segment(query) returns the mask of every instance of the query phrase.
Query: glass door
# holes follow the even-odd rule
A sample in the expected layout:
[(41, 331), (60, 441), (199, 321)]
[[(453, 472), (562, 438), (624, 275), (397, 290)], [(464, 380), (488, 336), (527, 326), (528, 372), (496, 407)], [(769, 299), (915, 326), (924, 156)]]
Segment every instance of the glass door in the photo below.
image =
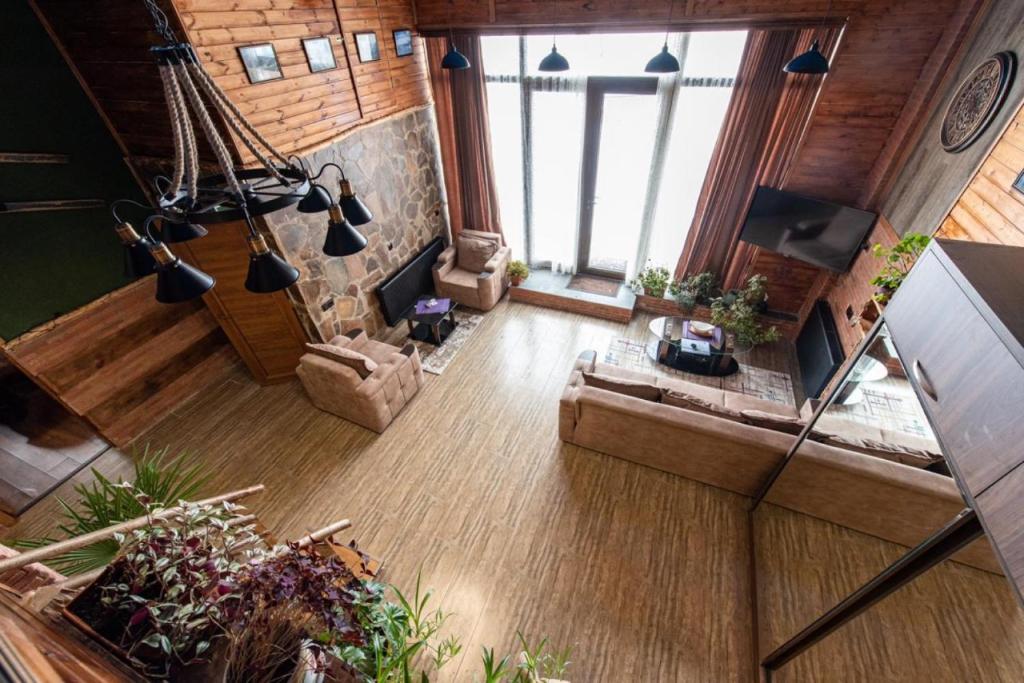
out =
[(638, 265), (633, 262), (641, 235), (658, 119), (658, 79), (654, 77), (590, 77), (587, 82), (586, 113), (582, 167), (578, 267), (580, 271), (624, 281)]

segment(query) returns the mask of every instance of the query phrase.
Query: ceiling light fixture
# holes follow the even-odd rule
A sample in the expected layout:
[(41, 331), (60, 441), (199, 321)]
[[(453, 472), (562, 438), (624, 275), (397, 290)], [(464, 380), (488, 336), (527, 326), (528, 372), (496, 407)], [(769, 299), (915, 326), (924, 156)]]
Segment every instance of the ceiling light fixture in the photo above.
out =
[(451, 70), (461, 70), (470, 68), (471, 64), (466, 56), (457, 49), (454, 42), (454, 34), (451, 22), (453, 0), (448, 0), (447, 21), (449, 28), (448, 52), (443, 56), (441, 63), (441, 68)]
[(672, 26), (673, 14), (675, 2), (673, 0), (670, 4), (670, 12), (662, 50), (652, 58), (648, 62), (644, 70), (648, 73), (655, 73), (662, 74), (679, 72), (680, 66), (677, 58), (669, 52), (668, 39)]
[[(786, 73), (820, 75), (828, 73), (830, 66), (829, 61), (820, 50), (819, 40), (815, 39), (812, 43), (810, 49), (795, 57), (786, 64), (783, 69)], [(830, 0), (818, 31), (821, 32), (831, 12), (832, 0)]]
[[(553, 35), (551, 52), (542, 59), (537, 69), (542, 72), (561, 72), (569, 70), (570, 66), (566, 58), (558, 52), (556, 41), (557, 36)], [(556, 0), (554, 16), (556, 26), (558, 16), (559, 6)]]

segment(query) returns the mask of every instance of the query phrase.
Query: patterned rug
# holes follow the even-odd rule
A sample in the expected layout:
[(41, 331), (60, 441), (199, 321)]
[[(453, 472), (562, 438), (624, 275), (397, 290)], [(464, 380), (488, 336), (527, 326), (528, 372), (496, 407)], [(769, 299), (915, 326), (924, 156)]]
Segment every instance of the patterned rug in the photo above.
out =
[(740, 361), (740, 371), (725, 377), (712, 377), (694, 374), (674, 369), (656, 362), (647, 354), (646, 345), (628, 338), (612, 338), (603, 357), (598, 357), (599, 361), (636, 371), (656, 376), (675, 377), (692, 382), (740, 393), (796, 407), (791, 378), (788, 374), (748, 365)]
[(587, 275), (578, 274), (573, 276), (566, 288), (598, 295), (612, 297), (617, 297), (622, 282), (615, 280)]
[(456, 328), (440, 347), (421, 341), (413, 341), (419, 352), (423, 369), (426, 372), (437, 375), (442, 374), (468, 340), (483, 319), (483, 315), (465, 312), (457, 310), (454, 314), (457, 324)]

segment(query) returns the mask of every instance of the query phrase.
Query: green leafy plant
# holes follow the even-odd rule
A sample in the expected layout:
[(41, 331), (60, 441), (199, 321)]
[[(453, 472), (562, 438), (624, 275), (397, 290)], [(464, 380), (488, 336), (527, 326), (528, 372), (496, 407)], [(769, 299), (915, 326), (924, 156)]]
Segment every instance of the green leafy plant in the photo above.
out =
[[(182, 503), (180, 512), (168, 518), (154, 519), (146, 526), (115, 537), (123, 551), (97, 582), (104, 617), (95, 626), (103, 635), (121, 645), (135, 665), (152, 675), (166, 676), (174, 666), (184, 666), (204, 660), (212, 642), (223, 636), (241, 597), (237, 580), (247, 549), (260, 540), (253, 524), (231, 525), (237, 507), (227, 502), (217, 506)], [(133, 493), (149, 515), (158, 508), (146, 496), (128, 485), (121, 485), (125, 490)]]
[(722, 327), (726, 332), (732, 334), (739, 343), (745, 346), (754, 346), (779, 340), (780, 334), (776, 327), (763, 325), (758, 318), (758, 309), (766, 299), (766, 278), (762, 275), (754, 275), (748, 281), (744, 289), (734, 292), (728, 292), (714, 299), (711, 304), (712, 324)]
[(709, 270), (672, 283), (668, 289), (682, 310), (690, 311), (698, 305), (710, 305), (711, 301), (721, 293), (717, 277)]
[(515, 282), (520, 282), (528, 278), (530, 274), (530, 270), (526, 263), (520, 260), (513, 260), (508, 263), (507, 268), (507, 275)]
[[(79, 484), (73, 488), (79, 499), (73, 503), (57, 498), (63, 521), (57, 525), (57, 531), (65, 538), (75, 537), (125, 521), (141, 517), (147, 513), (147, 506), (140, 503), (138, 496), (144, 496), (151, 506), (165, 507), (193, 497), (210, 477), (204, 467), (191, 461), (191, 457), (184, 452), (174, 457), (168, 457), (169, 449), (165, 447), (151, 454), (148, 445), (142, 455), (136, 459), (134, 477), (128, 484), (120, 478), (114, 483), (93, 467), (91, 471), (95, 481), (88, 484)], [(45, 561), (48, 566), (66, 575), (82, 573), (106, 566), (115, 558), (120, 546), (116, 539), (107, 539), (63, 554)], [(36, 548), (52, 544), (62, 539), (52, 536), (16, 540), (11, 544), (17, 548)]]
[(930, 237), (914, 232), (908, 232), (891, 249), (879, 244), (872, 245), (872, 254), (884, 262), (882, 269), (870, 282), (878, 288), (873, 298), (880, 303), (886, 303), (902, 283), (919, 256), (925, 249), (930, 241)]
[(634, 289), (638, 288), (642, 289), (645, 295), (659, 298), (663, 297), (669, 286), (670, 280), (670, 273), (666, 268), (660, 267), (648, 266), (641, 271), (638, 275), (629, 282)]

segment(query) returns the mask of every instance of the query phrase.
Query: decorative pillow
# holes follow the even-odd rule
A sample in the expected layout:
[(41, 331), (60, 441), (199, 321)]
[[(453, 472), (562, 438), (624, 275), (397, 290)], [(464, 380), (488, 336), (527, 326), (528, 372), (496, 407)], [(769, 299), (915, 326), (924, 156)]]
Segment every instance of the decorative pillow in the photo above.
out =
[(460, 235), (457, 240), (457, 257), (458, 267), (473, 273), (483, 273), (486, 264), (499, 248), (495, 241)]
[(803, 430), (805, 423), (797, 417), (787, 417), (768, 412), (756, 410), (742, 410), (740, 413), (742, 417), (742, 421), (752, 426), (768, 429), (790, 434), (797, 435)]
[(346, 348), (329, 344), (319, 344), (307, 343), (306, 347), (309, 352), (322, 357), (342, 363), (357, 372), (361, 378), (365, 379), (378, 367), (377, 363), (365, 355)]
[(653, 402), (661, 402), (661, 390), (656, 386), (645, 383), (632, 381), (607, 375), (599, 374), (583, 371), (584, 385)]
[(919, 468), (924, 468), (942, 459), (942, 457), (926, 451), (872, 439), (861, 439), (828, 434), (821, 441), (825, 443), (842, 449), (880, 458), (894, 462)]
[(741, 417), (740, 413), (729, 409), (724, 406), (686, 392), (663, 388), (661, 402), (664, 404), (689, 410), (696, 412), (739, 421)]

